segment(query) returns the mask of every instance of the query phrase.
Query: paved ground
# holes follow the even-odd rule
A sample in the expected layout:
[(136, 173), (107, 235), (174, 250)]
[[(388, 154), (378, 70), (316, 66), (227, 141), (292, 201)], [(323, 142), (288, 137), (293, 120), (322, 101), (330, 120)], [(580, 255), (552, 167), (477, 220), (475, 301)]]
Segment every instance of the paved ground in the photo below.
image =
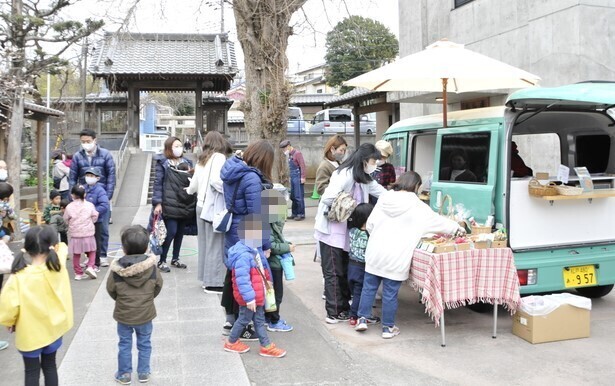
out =
[[(315, 207), (308, 207), (308, 220), (302, 222), (288, 221), (285, 235), (299, 246), (295, 254), (297, 279), (286, 283), (285, 297), (281, 309), (283, 317), (296, 328), (291, 333), (271, 333), (272, 340), (288, 351), (288, 357), (281, 359), (262, 358), (257, 354), (258, 342), (250, 343), (252, 351), (243, 355), (227, 353), (222, 350), (221, 328), (223, 313), (218, 296), (203, 293), (196, 279), (196, 237), (186, 237), (182, 258), (189, 266), (187, 270), (176, 270), (164, 275), (165, 286), (156, 301), (159, 317), (154, 321), (152, 375), (152, 385), (289, 384), (399, 384), (440, 385), (455, 384), (478, 385), (543, 385), (549, 383), (610, 385), (615, 375), (613, 360), (615, 356), (615, 294), (593, 302), (591, 337), (587, 339), (532, 345), (511, 334), (512, 319), (504, 310), (499, 313), (498, 339), (491, 339), (491, 315), (473, 313), (465, 308), (447, 311), (447, 348), (440, 347), (440, 335), (418, 301), (418, 295), (408, 286), (402, 287), (397, 322), (403, 332), (393, 340), (382, 340), (379, 328), (372, 328), (363, 334), (357, 333), (346, 324), (328, 325), (324, 323), (324, 304), (322, 298), (322, 277), (319, 264), (313, 262), (314, 248), (312, 234)], [(75, 328), (70, 332), (60, 353), (63, 358), (59, 369), (62, 385), (112, 385), (116, 366), (117, 340), (112, 313), (113, 303), (106, 293), (102, 279), (95, 281), (73, 282), (76, 311)], [(12, 347), (0, 353), (0, 385), (22, 384), (22, 363), (16, 351)], [(115, 207), (112, 242), (117, 243), (119, 229), (130, 222), (146, 224), (150, 207)], [(3, 330), (0, 339), (7, 338)]]

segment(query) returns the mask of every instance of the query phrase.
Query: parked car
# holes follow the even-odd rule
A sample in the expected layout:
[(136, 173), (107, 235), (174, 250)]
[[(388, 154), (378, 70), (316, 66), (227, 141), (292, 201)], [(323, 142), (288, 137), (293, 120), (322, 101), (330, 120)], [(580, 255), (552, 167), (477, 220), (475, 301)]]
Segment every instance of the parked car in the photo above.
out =
[(302, 133), (306, 132), (306, 127), (301, 108), (297, 107), (289, 107), (288, 110), (287, 133)]
[[(334, 134), (337, 133), (354, 134), (354, 116), (352, 113), (351, 109), (335, 108), (322, 110), (315, 114), (314, 118), (312, 121), (312, 126), (309, 130), (310, 133), (316, 133), (325, 134), (330, 133)], [(361, 134), (374, 134), (376, 130), (376, 123), (373, 114), (362, 114), (361, 117), (360, 130)]]

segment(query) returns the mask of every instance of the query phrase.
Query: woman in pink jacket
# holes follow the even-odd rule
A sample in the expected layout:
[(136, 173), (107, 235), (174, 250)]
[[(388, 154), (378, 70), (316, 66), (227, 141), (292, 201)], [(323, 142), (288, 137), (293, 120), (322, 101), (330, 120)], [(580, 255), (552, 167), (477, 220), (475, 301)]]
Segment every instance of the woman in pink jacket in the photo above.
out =
[[(72, 187), (71, 193), (73, 200), (65, 209), (64, 218), (68, 225), (68, 229), (70, 237), (69, 244), (69, 254), (73, 254), (73, 266), (75, 273), (75, 280), (81, 280), (89, 277), (93, 279), (98, 278), (94, 267), (96, 254), (95, 225), (99, 215), (93, 204), (85, 200), (85, 189), (78, 185)], [(88, 257), (87, 266), (85, 270), (85, 275), (80, 265), (81, 253), (86, 253)]]

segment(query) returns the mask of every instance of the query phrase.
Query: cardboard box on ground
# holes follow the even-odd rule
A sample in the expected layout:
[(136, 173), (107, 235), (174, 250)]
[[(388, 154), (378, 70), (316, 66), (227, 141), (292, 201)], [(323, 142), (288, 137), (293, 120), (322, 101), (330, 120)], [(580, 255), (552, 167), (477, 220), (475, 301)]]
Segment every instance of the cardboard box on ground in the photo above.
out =
[(572, 339), (585, 338), (590, 336), (590, 309), (579, 307), (569, 304), (561, 304), (555, 309), (545, 315), (532, 315), (520, 309), (513, 316), (513, 325), (512, 330), (513, 334), (533, 344), (551, 342)]

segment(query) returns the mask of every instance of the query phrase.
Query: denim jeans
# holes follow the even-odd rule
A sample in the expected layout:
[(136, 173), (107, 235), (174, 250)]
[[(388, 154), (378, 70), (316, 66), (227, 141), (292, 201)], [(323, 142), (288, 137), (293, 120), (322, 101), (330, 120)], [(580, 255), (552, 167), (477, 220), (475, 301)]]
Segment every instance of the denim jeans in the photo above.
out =
[(349, 287), (353, 297), (353, 301), (350, 307), (350, 317), (357, 317), (363, 286), (364, 277), (365, 273), (365, 264), (351, 260), (350, 259), (348, 267), (348, 281)]
[(239, 338), (241, 333), (251, 320), (254, 322), (254, 327), (259, 339), (260, 345), (264, 347), (268, 346), (270, 343), (265, 324), (265, 315), (264, 306), (257, 306), (256, 312), (252, 312), (245, 306), (239, 306), (239, 316), (233, 325), (229, 338), (229, 343), (235, 343)]
[(180, 252), (184, 234), (184, 230), (186, 222), (186, 219), (177, 219), (165, 218), (164, 222), (167, 229), (167, 234), (165, 240), (163, 244), (163, 249), (162, 253), (160, 257), (160, 262), (167, 262), (167, 255), (170, 248), (171, 243), (173, 243), (172, 261), (179, 260)]
[(132, 374), (132, 342), (133, 330), (136, 334), (136, 343), (138, 351), (138, 361), (137, 372), (140, 374), (147, 374), (151, 373), (150, 362), (152, 348), (151, 343), (151, 336), (153, 328), (153, 323), (151, 321), (141, 325), (128, 325), (118, 322), (117, 327), (117, 332), (119, 337), (118, 350), (118, 375), (127, 373)]
[(372, 308), (375, 298), (376, 293), (381, 281), (383, 285), (382, 298), (382, 327), (386, 326), (391, 327), (395, 325), (395, 317), (398, 306), (398, 293), (401, 286), (402, 282), (384, 278), (365, 272), (363, 286), (358, 313), (358, 317), (370, 317), (372, 314)]
[(292, 209), (292, 213), (293, 217), (305, 217), (304, 187), (304, 184), (301, 183), (301, 173), (299, 169), (290, 172), (291, 192)]
[(108, 211), (99, 218), (100, 222), (101, 244), (99, 252), (98, 257), (107, 257), (109, 238), (109, 221), (111, 213)]

